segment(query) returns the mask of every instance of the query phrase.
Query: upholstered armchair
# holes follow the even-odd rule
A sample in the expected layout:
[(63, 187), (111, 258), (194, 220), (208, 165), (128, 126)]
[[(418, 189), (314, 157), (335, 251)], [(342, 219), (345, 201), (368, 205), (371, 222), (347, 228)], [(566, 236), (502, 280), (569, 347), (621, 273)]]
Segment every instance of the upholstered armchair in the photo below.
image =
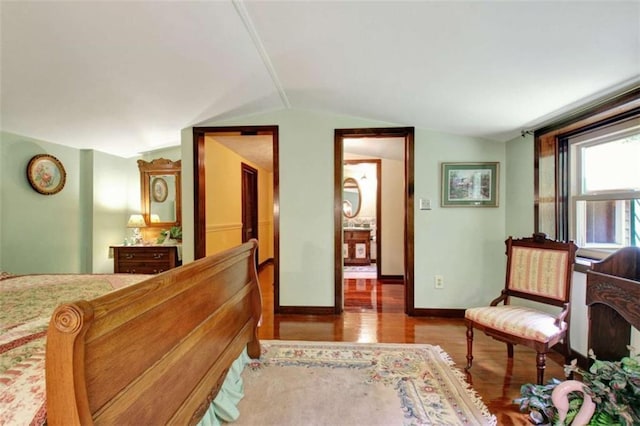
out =
[[(500, 296), (493, 300), (488, 307), (478, 307), (467, 309), (465, 313), (465, 320), (467, 327), (467, 370), (471, 368), (473, 359), (472, 350), (474, 328), (482, 331), (493, 338), (507, 343), (507, 356), (513, 359), (513, 346), (519, 344), (529, 347), (536, 351), (537, 383), (543, 384), (546, 355), (553, 346), (562, 342), (564, 355), (568, 358), (570, 353), (569, 334), (569, 323), (571, 280), (577, 247), (571, 242), (566, 243), (547, 239), (545, 234), (539, 233), (529, 238), (514, 239), (510, 237), (505, 241), (507, 260), (505, 287)], [(550, 313), (545, 309), (536, 308), (511, 303), (518, 299), (525, 299), (542, 304), (556, 306), (548, 311), (557, 310), (557, 314)]]

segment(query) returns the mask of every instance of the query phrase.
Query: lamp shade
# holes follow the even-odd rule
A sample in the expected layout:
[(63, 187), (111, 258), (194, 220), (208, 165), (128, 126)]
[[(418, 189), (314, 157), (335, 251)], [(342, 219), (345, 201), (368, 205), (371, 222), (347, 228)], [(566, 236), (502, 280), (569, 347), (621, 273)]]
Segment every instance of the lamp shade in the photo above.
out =
[(155, 214), (151, 214), (150, 216), (150, 220), (152, 223), (156, 223), (160, 222), (160, 218), (159, 215)]
[(146, 224), (142, 215), (140, 214), (134, 214), (129, 217), (127, 224), (128, 229), (129, 228), (137, 228), (144, 227), (147, 225)]

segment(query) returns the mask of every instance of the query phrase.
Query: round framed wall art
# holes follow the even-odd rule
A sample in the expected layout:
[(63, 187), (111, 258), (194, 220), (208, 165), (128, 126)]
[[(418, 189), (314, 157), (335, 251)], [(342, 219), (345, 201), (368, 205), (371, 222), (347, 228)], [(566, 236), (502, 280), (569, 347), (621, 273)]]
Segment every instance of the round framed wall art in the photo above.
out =
[(62, 190), (66, 181), (66, 172), (61, 162), (54, 156), (46, 154), (41, 154), (33, 157), (29, 162), (27, 168), (27, 177), (29, 182), (33, 189), (39, 193), (46, 195), (56, 194)]
[(161, 203), (167, 199), (168, 191), (168, 187), (167, 183), (165, 179), (161, 177), (156, 177), (158, 178), (154, 178), (151, 184), (152, 197), (154, 201)]

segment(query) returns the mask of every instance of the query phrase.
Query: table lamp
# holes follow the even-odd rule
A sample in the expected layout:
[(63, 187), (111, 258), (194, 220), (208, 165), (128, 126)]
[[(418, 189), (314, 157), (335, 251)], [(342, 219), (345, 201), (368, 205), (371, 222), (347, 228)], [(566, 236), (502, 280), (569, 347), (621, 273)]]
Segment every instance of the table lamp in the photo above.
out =
[(142, 244), (142, 236), (139, 228), (147, 226), (141, 214), (132, 214), (129, 218), (127, 224), (127, 228), (132, 228), (133, 230), (132, 241), (133, 239), (133, 244)]

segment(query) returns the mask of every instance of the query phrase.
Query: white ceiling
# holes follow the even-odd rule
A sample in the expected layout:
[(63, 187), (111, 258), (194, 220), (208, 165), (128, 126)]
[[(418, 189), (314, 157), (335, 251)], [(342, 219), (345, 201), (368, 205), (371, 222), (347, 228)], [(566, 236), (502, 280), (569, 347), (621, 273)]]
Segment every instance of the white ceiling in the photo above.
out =
[(640, 1), (598, 1), (420, 1), (124, 1), (12, 2), (1, 0), (1, 130), (78, 148), (94, 149), (126, 157), (180, 142), (180, 129), (206, 121), (283, 108), (314, 110), (503, 141), (564, 111), (640, 81)]
[(217, 135), (210, 137), (222, 145), (235, 152), (242, 157), (250, 160), (258, 166), (268, 171), (273, 171), (273, 149), (272, 138), (270, 135), (232, 136), (223, 136)]
[(345, 138), (343, 141), (343, 152), (359, 156), (354, 158), (360, 158), (365, 157), (370, 159), (375, 158), (379, 158), (400, 161), (404, 161), (405, 157), (405, 142), (403, 137), (389, 138), (368, 138)]

